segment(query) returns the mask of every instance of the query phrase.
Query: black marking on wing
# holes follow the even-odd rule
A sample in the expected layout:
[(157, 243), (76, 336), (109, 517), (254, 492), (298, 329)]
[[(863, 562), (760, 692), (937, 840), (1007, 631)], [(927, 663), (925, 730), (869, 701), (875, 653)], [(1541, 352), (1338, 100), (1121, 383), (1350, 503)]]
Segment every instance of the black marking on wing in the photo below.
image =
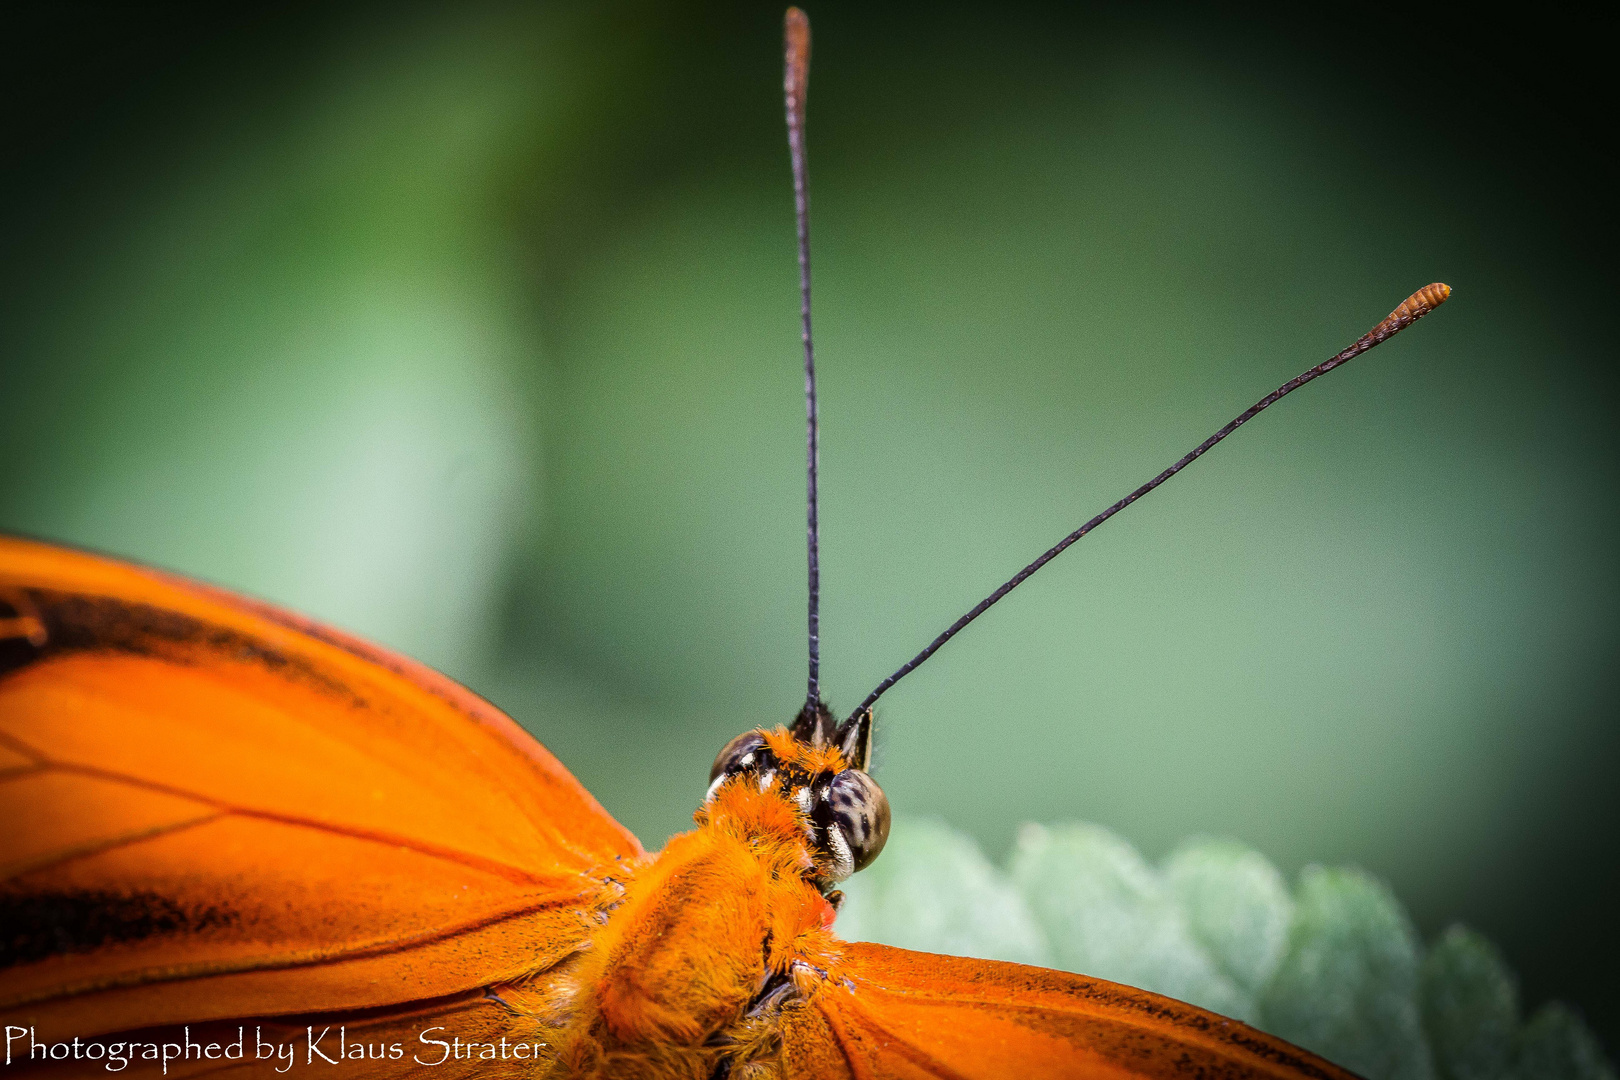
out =
[(39, 658), (41, 650), (24, 637), (0, 639), (0, 677), (10, 671), (23, 667)]
[(20, 590), (0, 589), (0, 673), (28, 662), (37, 657), (41, 647), (48, 642), (48, 634), (30, 598)]
[(33, 606), (46, 631), (44, 644), (36, 644), (23, 637), (0, 641), (0, 678), (19, 668), (54, 656), (90, 652), (110, 652), (147, 657), (188, 665), (203, 657), (263, 667), (287, 680), (311, 685), (324, 693), (341, 697), (351, 705), (365, 706), (366, 702), (348, 687), (299, 656), (285, 653), (259, 638), (166, 609), (114, 598), (42, 589), (28, 589), (21, 592)]
[(0, 895), (0, 970), (57, 956), (88, 952), (110, 945), (138, 942), (160, 935), (193, 932), (236, 925), (240, 920), (238, 913), (213, 906), (186, 908), (156, 893), (91, 891), (21, 893), (7, 890)]

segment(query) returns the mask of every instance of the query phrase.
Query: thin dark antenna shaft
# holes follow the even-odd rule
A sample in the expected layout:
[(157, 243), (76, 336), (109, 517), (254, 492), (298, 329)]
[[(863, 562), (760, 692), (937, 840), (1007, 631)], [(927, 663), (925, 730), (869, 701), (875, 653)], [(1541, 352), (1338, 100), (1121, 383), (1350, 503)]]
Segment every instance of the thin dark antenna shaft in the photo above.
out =
[(1270, 405), (1302, 386), (1380, 344), (1445, 301), (1451, 292), (1448, 286), (1437, 282), (1417, 291), (1369, 333), (1338, 354), (1285, 383), (1252, 405), (1168, 468), (1079, 527), (1017, 573), (950, 626), (919, 653), (876, 687), (852, 714), (852, 718), (868, 710), (892, 686), (924, 662), (956, 634), (1063, 551), (1110, 518), (1163, 484)]
[(808, 675), (807, 706), (820, 703), (819, 564), (818, 475), (819, 456), (819, 433), (814, 352), (812, 343), (808, 189), (805, 144), (805, 109), (810, 51), (810, 30), (807, 16), (797, 8), (789, 8), (785, 17), (785, 62), (784, 85), (787, 127), (792, 169), (796, 217), (804, 358), (807, 432)]

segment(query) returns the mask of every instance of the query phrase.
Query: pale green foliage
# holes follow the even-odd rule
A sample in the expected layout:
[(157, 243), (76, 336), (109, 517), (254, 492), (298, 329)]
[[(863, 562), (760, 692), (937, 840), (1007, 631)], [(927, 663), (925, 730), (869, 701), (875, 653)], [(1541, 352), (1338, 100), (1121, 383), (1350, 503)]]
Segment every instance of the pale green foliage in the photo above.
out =
[(1517, 1049), (1517, 1074), (1523, 1080), (1615, 1080), (1615, 1069), (1605, 1056), (1593, 1035), (1568, 1007), (1556, 1002), (1543, 1007), (1523, 1028)]
[(1519, 1026), (1519, 1005), (1516, 981), (1496, 949), (1481, 936), (1460, 926), (1452, 926), (1439, 937), (1424, 960), (1421, 975), (1423, 1020), (1444, 1080), (1501, 1080), (1512, 1075), (1514, 1048)]
[(1421, 1023), (1417, 992), (1420, 944), (1402, 909), (1383, 885), (1360, 871), (1309, 867), (1302, 875), (1286, 954), (1261, 997), (1261, 1026), (1363, 1074), (1383, 1080), (1428, 1080), (1435, 1074)]
[(1194, 938), (1226, 976), (1249, 998), (1257, 996), (1284, 955), (1294, 903), (1282, 875), (1270, 862), (1253, 850), (1229, 841), (1197, 840), (1185, 843), (1164, 861), (1162, 871), (1167, 887), (1187, 916)]
[(1139, 986), (1246, 1020), (1376, 1080), (1617, 1080), (1599, 1044), (1575, 1013), (1556, 1002), (1521, 1024), (1515, 978), (1491, 944), (1464, 927), (1451, 927), (1426, 952), (1399, 903), (1383, 884), (1360, 870), (1308, 867), (1292, 893), (1282, 875), (1260, 854), (1230, 841), (1190, 840), (1155, 867), (1120, 837), (1095, 824), (1025, 825), (1004, 873), (985, 858), (972, 840), (937, 822), (897, 819), (882, 859), (848, 882), (837, 929), (846, 937), (941, 953), (1040, 963)]
[(1253, 1020), (1253, 997), (1243, 994), (1196, 942), (1188, 916), (1160, 875), (1126, 842), (1099, 826), (1073, 824), (1051, 827), (1027, 825), (1021, 830), (1010, 868), (1011, 875), (1050, 940), (1057, 967), (1088, 972), (1113, 981), (1158, 988), (1170, 995), (1244, 1020)]
[(1054, 962), (1046, 939), (1020, 895), (982, 853), (972, 839), (933, 821), (906, 821), (902, 843), (891, 845), (873, 865), (845, 883), (846, 902), (838, 921), (839, 932), (852, 940), (880, 940), (897, 946), (956, 955), (1008, 960), (1046, 966)]

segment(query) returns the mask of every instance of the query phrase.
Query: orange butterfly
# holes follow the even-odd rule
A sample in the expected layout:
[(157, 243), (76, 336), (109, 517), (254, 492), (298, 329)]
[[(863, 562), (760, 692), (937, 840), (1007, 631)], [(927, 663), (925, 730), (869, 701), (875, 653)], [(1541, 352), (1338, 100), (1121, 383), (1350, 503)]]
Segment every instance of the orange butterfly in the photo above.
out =
[(810, 32), (802, 12), (788, 11), (785, 87), (799, 229), (808, 410), (810, 684), (806, 704), (790, 726), (743, 733), (719, 753), (695, 829), (649, 855), (547, 751), (495, 708), (425, 667), (281, 610), (151, 569), (27, 540), (0, 538), (0, 908), (0, 1013), (8, 1061), (79, 1074), (161, 1067), (164, 1075), (275, 1074), (333, 1065), (356, 1077), (386, 1077), (426, 1068), (444, 1076), (783, 1077), (1348, 1077), (1342, 1069), (1233, 1020), (1143, 991), (1058, 971), (844, 942), (834, 932), (839, 882), (880, 854), (888, 832), (888, 802), (867, 771), (875, 700), (975, 617), (1076, 540), (1189, 464), (1262, 409), (1411, 324), (1450, 295), (1444, 284), (1423, 288), (1354, 345), (1275, 390), (1160, 475), (1075, 531), (972, 609), (838, 723), (819, 697), (815, 370), (811, 336), (803, 121)]

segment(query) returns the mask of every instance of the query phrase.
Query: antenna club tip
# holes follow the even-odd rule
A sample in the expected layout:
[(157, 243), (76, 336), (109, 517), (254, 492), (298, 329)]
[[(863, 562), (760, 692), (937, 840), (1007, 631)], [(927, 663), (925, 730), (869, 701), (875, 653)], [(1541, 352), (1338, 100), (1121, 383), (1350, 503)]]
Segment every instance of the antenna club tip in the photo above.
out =
[(785, 72), (785, 89), (789, 111), (802, 122), (807, 83), (810, 54), (810, 27), (807, 15), (798, 7), (789, 7), (784, 16)]
[(798, 7), (789, 7), (784, 16), (784, 40), (787, 62), (789, 69), (797, 69), (802, 75), (808, 68), (810, 48), (810, 26), (808, 16)]
[(1449, 297), (1452, 291), (1450, 286), (1444, 283), (1431, 283), (1413, 293), (1392, 313), (1392, 317), (1405, 315), (1414, 318), (1420, 317), (1444, 303)]
[(1374, 344), (1398, 332), (1444, 303), (1450, 296), (1452, 291), (1449, 285), (1437, 282), (1427, 285), (1413, 293), (1383, 320), (1367, 337)]

